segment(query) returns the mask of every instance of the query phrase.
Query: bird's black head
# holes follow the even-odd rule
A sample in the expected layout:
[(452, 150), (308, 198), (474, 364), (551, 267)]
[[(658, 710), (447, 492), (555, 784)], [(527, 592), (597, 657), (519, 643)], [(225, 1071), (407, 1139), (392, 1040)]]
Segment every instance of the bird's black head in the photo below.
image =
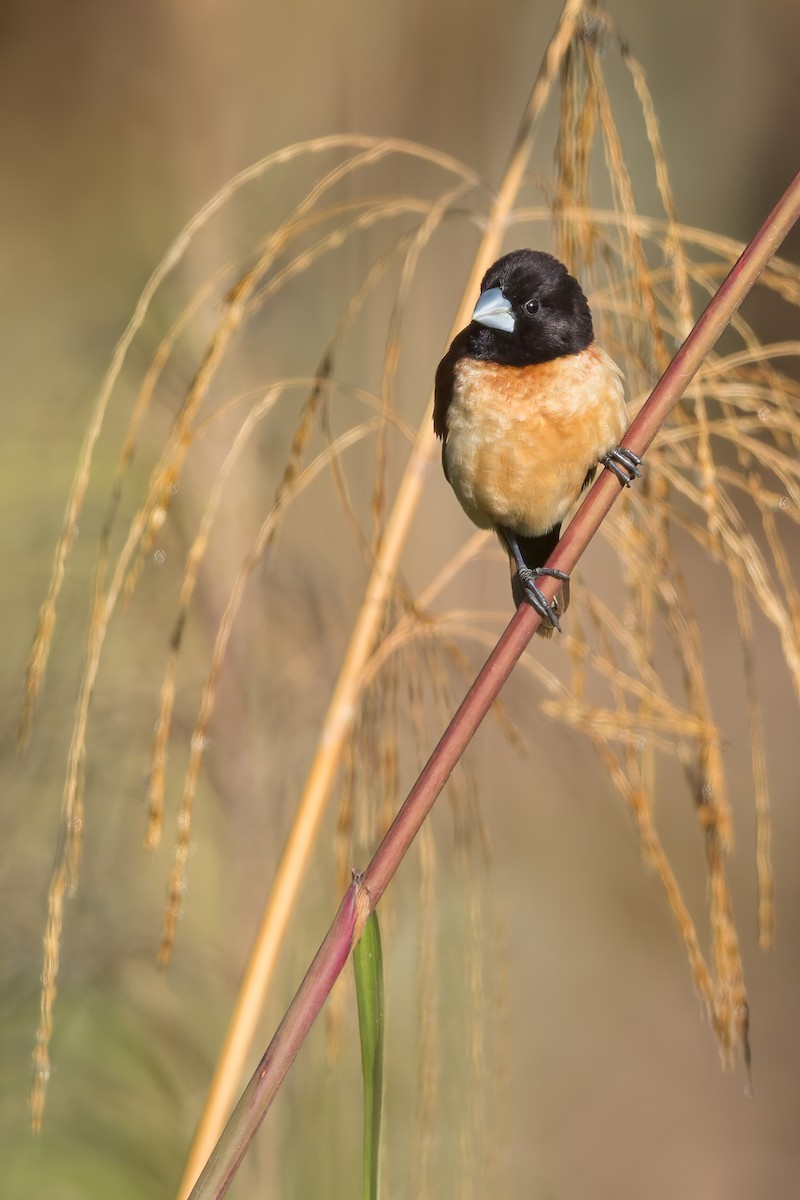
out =
[(592, 318), (587, 301), (577, 281), (555, 257), (544, 252), (522, 249), (503, 256), (489, 268), (482, 282), (481, 292), (468, 333), (469, 353), (472, 357), (505, 365), (520, 366), (544, 362), (585, 349), (593, 340)]

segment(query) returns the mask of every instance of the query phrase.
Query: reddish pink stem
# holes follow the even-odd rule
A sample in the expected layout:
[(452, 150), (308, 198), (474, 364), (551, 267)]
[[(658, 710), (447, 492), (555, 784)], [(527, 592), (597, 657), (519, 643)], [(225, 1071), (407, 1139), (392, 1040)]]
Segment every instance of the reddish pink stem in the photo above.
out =
[[(363, 876), (347, 891), (330, 930), (189, 1198), (223, 1197), (252, 1138), (360, 934), (366, 916), (375, 907), (451, 773), (542, 619), (531, 606), (523, 603), (514, 616), (460, 706), (397, 815)], [(621, 443), (641, 457), (762, 270), (800, 214), (800, 171), (752, 241), (751, 241), (677, 353)], [(547, 563), (552, 567), (571, 572), (621, 491), (613, 473), (603, 470)], [(552, 578), (543, 578), (540, 589), (551, 599), (560, 586)]]

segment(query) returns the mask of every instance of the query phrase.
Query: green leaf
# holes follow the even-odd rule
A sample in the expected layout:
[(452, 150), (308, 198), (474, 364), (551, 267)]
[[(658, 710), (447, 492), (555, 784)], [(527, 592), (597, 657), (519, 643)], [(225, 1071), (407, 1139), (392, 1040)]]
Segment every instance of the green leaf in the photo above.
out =
[(365, 1200), (379, 1200), (379, 1160), (382, 1095), (384, 1018), (383, 966), (380, 935), (377, 917), (374, 911), (368, 919), (361, 937), (354, 950), (353, 958), (359, 1021), (364, 1089), (364, 1116), (363, 1175)]

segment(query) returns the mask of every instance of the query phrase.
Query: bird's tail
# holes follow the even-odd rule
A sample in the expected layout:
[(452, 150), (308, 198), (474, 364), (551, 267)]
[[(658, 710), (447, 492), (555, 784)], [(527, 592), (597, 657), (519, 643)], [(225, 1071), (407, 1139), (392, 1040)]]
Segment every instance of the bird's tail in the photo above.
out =
[[(534, 569), (544, 566), (559, 541), (561, 528), (560, 523), (543, 534), (533, 537), (517, 536), (517, 542), (524, 562), (527, 567)], [(553, 602), (554, 611), (559, 619), (566, 612), (570, 599), (570, 582), (564, 582), (558, 595)], [(515, 565), (512, 557), (512, 593), (515, 606), (519, 606), (525, 598), (524, 590), (520, 584)], [(554, 627), (543, 620), (537, 631), (541, 636), (549, 638), (553, 633)]]

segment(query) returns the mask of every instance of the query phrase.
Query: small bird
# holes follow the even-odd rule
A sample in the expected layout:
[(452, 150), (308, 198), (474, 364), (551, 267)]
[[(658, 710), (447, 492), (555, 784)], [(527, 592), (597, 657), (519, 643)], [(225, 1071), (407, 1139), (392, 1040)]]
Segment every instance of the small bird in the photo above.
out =
[[(621, 371), (608, 355), (594, 344), (591, 312), (581, 286), (558, 259), (545, 252), (521, 249), (502, 256), (485, 274), (470, 325), (458, 334), (436, 370), (433, 428), (442, 441), (443, 471), (467, 516), (480, 528), (494, 529), (511, 560), (514, 604), (527, 600), (543, 618), (539, 631), (547, 636), (560, 629), (559, 618), (569, 603), (569, 575), (543, 566), (559, 541), (562, 522), (601, 464), (611, 470), (625, 487), (640, 475), (641, 458), (617, 444), (628, 425)], [(554, 576), (565, 585), (551, 607), (536, 583), (542, 575)]]

